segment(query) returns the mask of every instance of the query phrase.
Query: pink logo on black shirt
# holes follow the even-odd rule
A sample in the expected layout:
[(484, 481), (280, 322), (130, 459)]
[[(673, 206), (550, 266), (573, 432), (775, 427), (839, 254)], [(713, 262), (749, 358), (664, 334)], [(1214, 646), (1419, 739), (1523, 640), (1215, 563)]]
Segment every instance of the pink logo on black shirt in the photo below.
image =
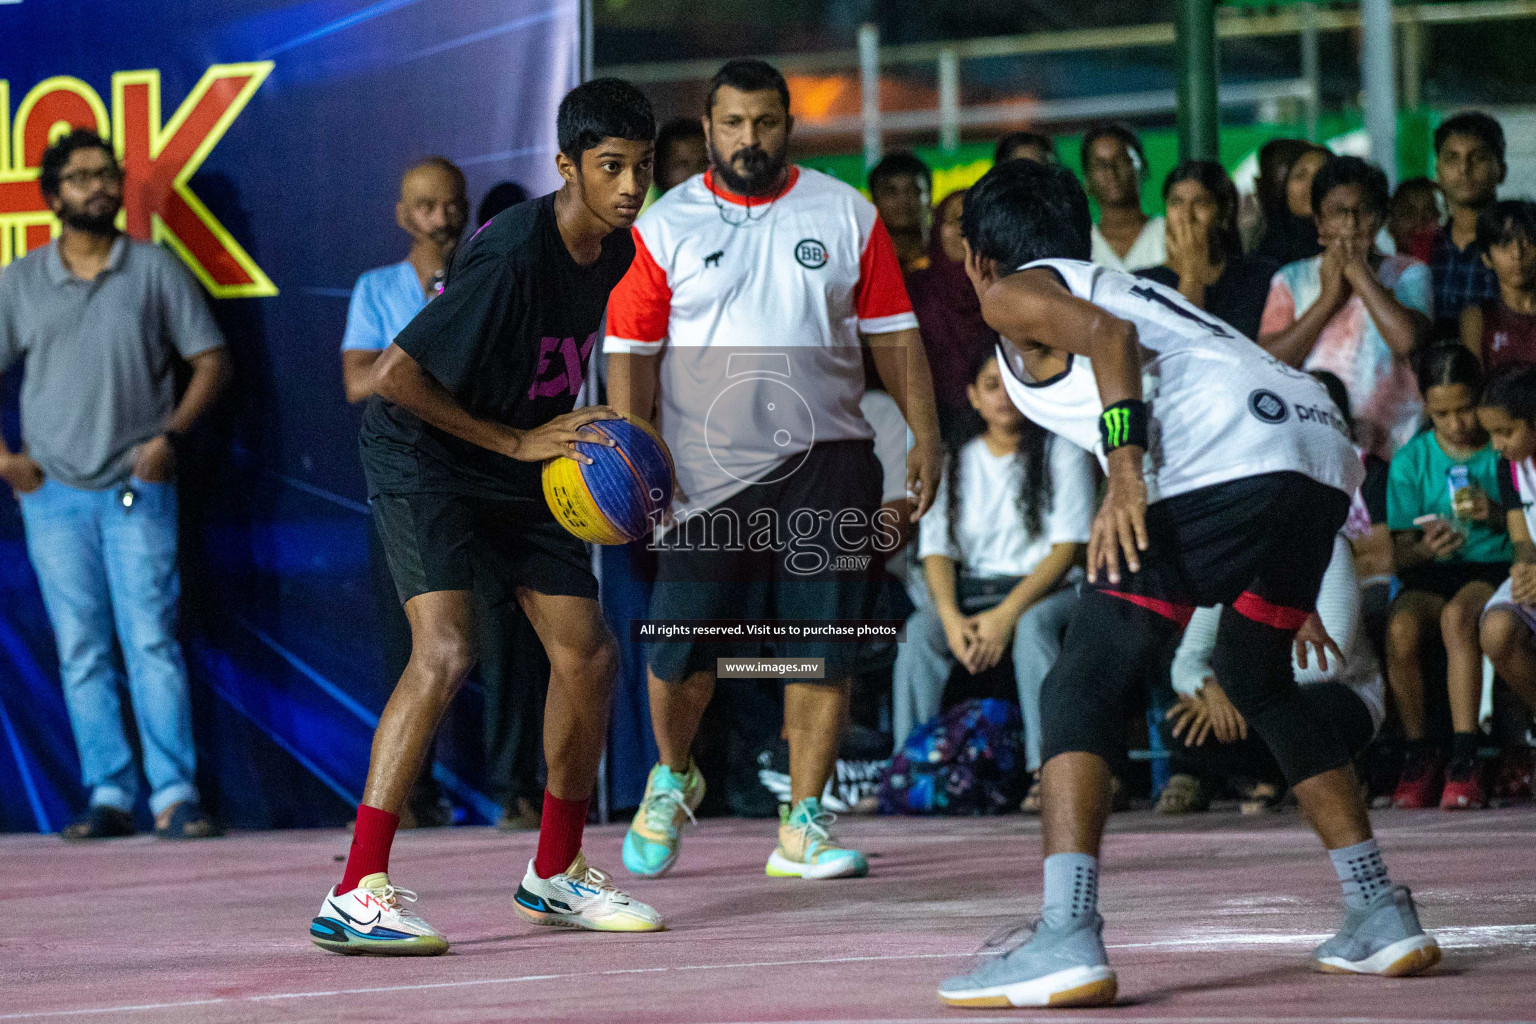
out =
[[(578, 394), (583, 382), (583, 368), (597, 337), (597, 332), (593, 332), (578, 348), (574, 338), (544, 337), (540, 339), (540, 351), (533, 381), (526, 396), (530, 399)], [(552, 376), (548, 376), (551, 370), (557, 371)]]

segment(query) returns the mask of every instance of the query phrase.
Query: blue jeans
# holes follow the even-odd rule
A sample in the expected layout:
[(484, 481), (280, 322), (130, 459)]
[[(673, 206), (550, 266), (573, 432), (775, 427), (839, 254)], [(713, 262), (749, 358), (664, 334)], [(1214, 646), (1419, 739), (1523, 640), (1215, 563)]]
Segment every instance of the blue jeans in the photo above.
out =
[[(1078, 586), (1069, 585), (1041, 599), (1024, 612), (1016, 624), (1011, 651), (1023, 725), (1027, 770), (1034, 771), (1041, 766), (1041, 684), (1061, 651), (1063, 637), (1079, 598)], [(945, 686), (955, 661), (939, 616), (930, 606), (923, 606), (907, 620), (905, 642), (900, 645), (893, 673), (893, 728), (895, 749), (899, 751), (910, 730), (938, 715)]]
[(91, 803), (131, 811), (138, 790), (138, 775), (124, 729), (118, 689), (124, 673), (141, 742), (144, 772), (151, 786), (150, 808), (155, 815), (179, 802), (198, 799), (187, 673), (176, 635), (179, 582), (177, 563), (177, 495), (175, 485), (130, 481), (134, 501), (125, 507), (123, 487), (88, 492), (48, 479), (36, 492), (19, 497), (29, 554), (56, 637), (64, 694)]

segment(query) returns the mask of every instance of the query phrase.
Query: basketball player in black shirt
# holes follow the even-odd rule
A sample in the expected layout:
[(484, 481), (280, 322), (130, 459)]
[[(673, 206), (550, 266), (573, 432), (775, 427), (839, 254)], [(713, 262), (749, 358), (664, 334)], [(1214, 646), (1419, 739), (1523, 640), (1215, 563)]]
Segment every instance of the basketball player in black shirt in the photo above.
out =
[(651, 183), (655, 124), (649, 104), (639, 90), (617, 79), (583, 83), (559, 105), (557, 167), (565, 182), (557, 192), (510, 208), (488, 222), (455, 257), (443, 294), (424, 308), (377, 361), (377, 391), (364, 416), (361, 447), (373, 515), (412, 633), (412, 657), (380, 718), (346, 872), (310, 926), (314, 943), (334, 951), (428, 956), (447, 950), (447, 939), (404, 905), (416, 896), (389, 883), (388, 855), (401, 806), (427, 755), (441, 718), (476, 658), (476, 623), (471, 589), (476, 583), (522, 604), (552, 664), (543, 743), (549, 768), (538, 849), (513, 897), (514, 908), (533, 922), (616, 932), (661, 930), (659, 914), (615, 889), (581, 852), (582, 832), (604, 738), (618, 650), (600, 612), (586, 547), (554, 521), (541, 495), (540, 464), (558, 456), (590, 462), (576, 447), (583, 425), (617, 415), (603, 406), (573, 411), (610, 291), (629, 267), (635, 249), (629, 232)]

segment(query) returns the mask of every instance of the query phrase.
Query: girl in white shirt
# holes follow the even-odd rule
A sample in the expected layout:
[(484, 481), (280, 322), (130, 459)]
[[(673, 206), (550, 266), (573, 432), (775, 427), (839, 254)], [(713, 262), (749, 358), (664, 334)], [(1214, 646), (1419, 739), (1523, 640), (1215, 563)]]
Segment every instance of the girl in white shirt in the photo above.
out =
[(918, 550), (932, 600), (911, 615), (894, 669), (894, 733), (898, 750), (912, 728), (938, 714), (945, 684), (956, 661), (975, 675), (996, 665), (1010, 644), (1022, 713), (1028, 769), (1036, 772), (1040, 763), (1040, 685), (1056, 658), (1077, 597), (1079, 546), (1088, 540), (1093, 514), (1097, 471), (1090, 454), (1057, 438), (1024, 417), (1007, 397), (994, 353), (988, 351), (974, 365), (967, 397), (979, 417), (977, 434), (951, 454), (934, 505), (919, 523)]

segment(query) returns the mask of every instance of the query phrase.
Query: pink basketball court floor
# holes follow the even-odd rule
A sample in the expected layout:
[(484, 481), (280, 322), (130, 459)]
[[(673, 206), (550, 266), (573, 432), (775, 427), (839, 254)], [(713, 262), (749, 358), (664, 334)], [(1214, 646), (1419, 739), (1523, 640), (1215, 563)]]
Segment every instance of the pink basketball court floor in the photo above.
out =
[(1120, 1004), (1095, 1011), (950, 1011), (934, 997), (935, 982), (968, 966), (986, 934), (1033, 913), (1039, 878), (1038, 824), (1027, 818), (850, 820), (839, 827), (871, 856), (871, 878), (817, 883), (765, 878), (770, 822), (710, 820), (688, 834), (675, 873), (659, 881), (630, 881), (618, 866), (622, 825), (589, 830), (586, 850), (636, 895), (664, 910), (671, 930), (652, 936), (606, 935), (527, 927), (511, 910), (511, 894), (533, 849), (534, 836), (468, 828), (402, 833), (391, 864), (396, 881), (421, 893), (420, 910), (454, 942), (449, 956), (394, 960), (332, 956), (309, 945), (307, 922), (338, 875), (348, 838), (342, 831), (246, 834), (180, 846), (140, 837), (81, 848), (38, 836), (0, 838), (0, 1021), (227, 1022), (368, 1022), (616, 1021), (650, 1024), (1115, 1020), (1127, 1024), (1498, 1022), (1536, 1020), (1536, 809), (1527, 807), (1474, 813), (1389, 812), (1375, 818), (1395, 878), (1410, 885), (1447, 955), (1433, 976), (1395, 981), (1312, 973), (1306, 955), (1335, 925), (1338, 889), (1327, 861), (1294, 814), (1250, 819), (1223, 813), (1169, 821), (1143, 813), (1116, 815), (1106, 850), (1105, 937), (1120, 978)]

